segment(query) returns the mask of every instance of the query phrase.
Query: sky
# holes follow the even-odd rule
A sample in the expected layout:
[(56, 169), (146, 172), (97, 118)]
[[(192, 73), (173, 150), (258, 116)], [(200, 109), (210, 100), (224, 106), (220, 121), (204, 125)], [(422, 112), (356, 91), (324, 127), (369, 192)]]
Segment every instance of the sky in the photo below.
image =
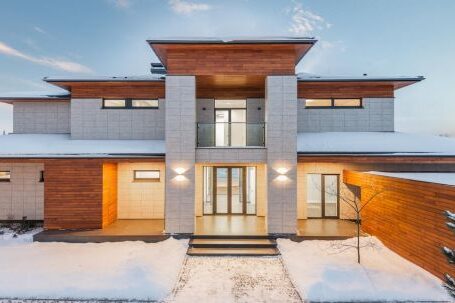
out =
[[(455, 0), (218, 0), (42, 0), (38, 1), (20, 0), (1, 0), (0, 5), (0, 95), (13, 92), (54, 91), (60, 90), (41, 81), (44, 76), (92, 76), (144, 75), (149, 73), (150, 63), (158, 60), (144, 40), (151, 38), (197, 36), (202, 37), (223, 36), (303, 36), (316, 37), (319, 41), (297, 66), (297, 71), (332, 76), (358, 76), (366, 73), (373, 76), (425, 76), (427, 80), (396, 91), (395, 110), (395, 123), (397, 131), (455, 136), (455, 17)], [(12, 132), (12, 106), (0, 103), (0, 131)]]

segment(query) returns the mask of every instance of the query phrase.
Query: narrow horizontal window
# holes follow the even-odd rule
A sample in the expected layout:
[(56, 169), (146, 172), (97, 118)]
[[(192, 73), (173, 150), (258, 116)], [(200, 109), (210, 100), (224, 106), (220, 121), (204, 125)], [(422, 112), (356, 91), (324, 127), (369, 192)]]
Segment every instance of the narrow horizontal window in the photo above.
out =
[(145, 100), (133, 99), (132, 102), (132, 107), (135, 108), (158, 108), (159, 106), (159, 102), (157, 99), (151, 100)]
[(160, 181), (160, 171), (158, 170), (135, 170), (134, 173), (134, 180), (137, 181), (152, 181), (156, 182)]
[(122, 99), (104, 99), (103, 102), (103, 108), (125, 108), (126, 106), (126, 100)]
[(332, 105), (332, 99), (307, 99), (305, 103), (305, 106), (308, 107), (331, 107)]
[(40, 173), (39, 182), (44, 182), (44, 171), (40, 171)]
[(0, 182), (10, 182), (11, 176), (10, 171), (0, 171)]
[(361, 99), (334, 99), (334, 106), (337, 107), (361, 107), (362, 105)]

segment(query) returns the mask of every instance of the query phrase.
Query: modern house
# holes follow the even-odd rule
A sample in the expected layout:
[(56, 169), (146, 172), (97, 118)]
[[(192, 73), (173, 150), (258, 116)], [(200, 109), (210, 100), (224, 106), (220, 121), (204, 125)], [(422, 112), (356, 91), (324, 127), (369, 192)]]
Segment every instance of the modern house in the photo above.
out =
[[(0, 220), (44, 220), (44, 229), (51, 230), (106, 229), (122, 220), (153, 221), (158, 234), (304, 235), (327, 218), (330, 222), (354, 218), (354, 212), (340, 199), (341, 195), (360, 198), (363, 184), (353, 176), (358, 172), (378, 171), (393, 172), (455, 172), (455, 141), (446, 138), (397, 133), (394, 127), (395, 91), (422, 81), (424, 77), (375, 77), (364, 75), (357, 77), (328, 77), (296, 73), (295, 67), (317, 41), (311, 38), (253, 38), (249, 39), (164, 39), (147, 41), (161, 62), (152, 64), (151, 75), (136, 77), (44, 78), (45, 82), (67, 90), (65, 94), (2, 96), (0, 101), (13, 105), (14, 121), (13, 135), (0, 136)], [(431, 211), (429, 220), (444, 225), (443, 215), (437, 211)], [(417, 224), (426, 213), (421, 207), (412, 218)], [(397, 222), (384, 220), (387, 224), (408, 225), (406, 215)], [(412, 249), (408, 243), (395, 251)], [(409, 243), (407, 238), (394, 240)], [(379, 199), (375, 207), (382, 205)]]

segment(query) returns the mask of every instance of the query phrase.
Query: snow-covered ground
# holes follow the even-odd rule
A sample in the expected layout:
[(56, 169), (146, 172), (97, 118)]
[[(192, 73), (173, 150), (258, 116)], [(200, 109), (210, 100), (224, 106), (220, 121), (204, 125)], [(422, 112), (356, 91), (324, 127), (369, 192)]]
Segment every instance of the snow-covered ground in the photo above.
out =
[(172, 296), (166, 301), (171, 302), (217, 302), (221, 303), (228, 302), (301, 302), (299, 295), (293, 286), (285, 270), (279, 257), (188, 257), (184, 267), (179, 281)]
[(0, 298), (36, 298), (111, 299), (161, 300), (170, 294), (179, 274), (186, 253), (187, 245), (187, 240), (177, 240), (172, 238), (162, 242), (156, 243), (130, 242), (93, 244), (45, 243), (31, 242), (31, 233), (14, 238), (11, 237), (11, 231), (0, 237)]
[[(441, 281), (419, 267), (404, 259), (387, 248), (377, 239), (373, 237), (364, 237), (361, 244), (367, 246), (361, 249), (361, 265), (356, 264), (356, 249), (347, 249), (343, 244), (352, 244), (354, 239), (339, 241), (305, 241), (298, 243), (283, 239), (278, 240), (279, 247), (286, 267), (294, 284), (298, 289), (303, 299), (319, 301), (382, 300), (404, 300), (413, 301), (420, 300), (452, 302), (442, 286)], [(366, 245), (370, 243), (374, 245)]]

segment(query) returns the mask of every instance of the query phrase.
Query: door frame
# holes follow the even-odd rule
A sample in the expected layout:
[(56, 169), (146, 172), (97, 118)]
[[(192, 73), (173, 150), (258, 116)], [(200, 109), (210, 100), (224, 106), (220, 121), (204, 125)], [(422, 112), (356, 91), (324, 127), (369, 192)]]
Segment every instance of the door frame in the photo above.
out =
[[(257, 216), (257, 167), (255, 170), (256, 177), (255, 180), (255, 190), (256, 194), (255, 199), (255, 209), (254, 213), (247, 214), (247, 189), (246, 187), (247, 169), (250, 166), (207, 166), (213, 169), (212, 187), (213, 189), (212, 193), (213, 195), (212, 199), (213, 203), (212, 212), (213, 213), (209, 214), (204, 213), (204, 200), (202, 200), (202, 210), (203, 216), (218, 216), (227, 215), (238, 216), (236, 215), (245, 216)], [(215, 171), (220, 168), (227, 169), (228, 174), (227, 179), (227, 187), (228, 209), (227, 213), (217, 213), (217, 171)], [(237, 168), (241, 169), (242, 181), (242, 195), (243, 199), (242, 204), (242, 213), (232, 213), (232, 168)]]
[[(320, 174), (321, 176), (321, 216), (319, 217), (306, 217), (309, 219), (339, 219), (340, 217), (340, 176), (341, 175), (337, 174), (325, 173), (327, 174)], [(325, 198), (325, 176), (336, 176), (337, 178), (337, 216), (325, 216), (325, 205), (326, 207)]]

